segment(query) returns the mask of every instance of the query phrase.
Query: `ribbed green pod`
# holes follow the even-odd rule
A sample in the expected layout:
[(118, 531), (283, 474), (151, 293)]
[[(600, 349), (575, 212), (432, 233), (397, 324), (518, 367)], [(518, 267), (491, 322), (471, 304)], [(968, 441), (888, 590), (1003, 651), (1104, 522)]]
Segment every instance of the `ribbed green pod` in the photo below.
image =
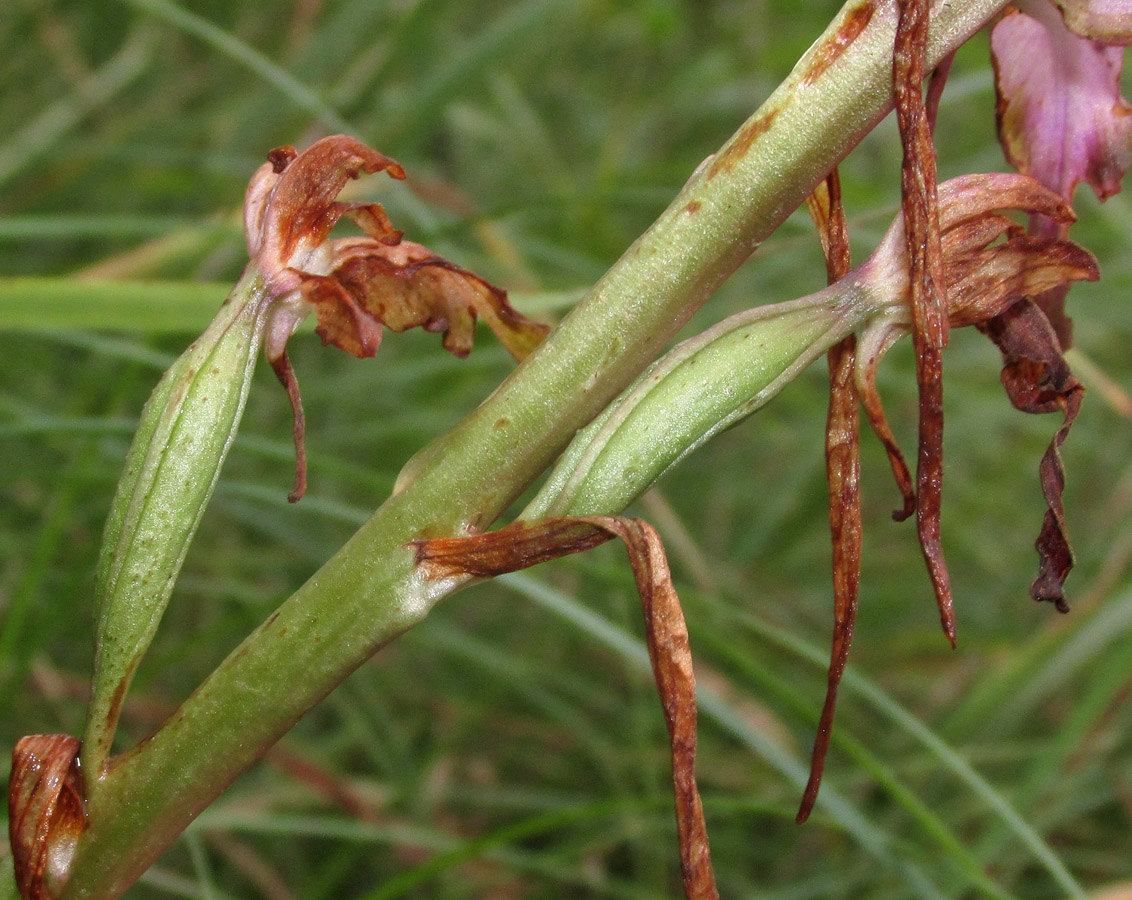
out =
[(669, 468), (712, 437), (760, 408), (803, 369), (861, 324), (868, 315), (869, 305), (854, 300), (854, 281), (790, 302), (756, 308), (731, 317), (696, 337), (677, 346), (642, 375), (590, 425), (581, 430), (564, 453), (545, 485), (521, 517), (534, 518), (550, 515), (593, 515), (619, 512), (654, 483)]
[(165, 373), (144, 408), (107, 520), (96, 577), (94, 679), (82, 754), (89, 790), (94, 792), (107, 760), (125, 692), (158, 626), (191, 541), (216, 484), (219, 473), (241, 419), (261, 341), (265, 311), (263, 291), (255, 272), (249, 272), (242, 278), (207, 329)]

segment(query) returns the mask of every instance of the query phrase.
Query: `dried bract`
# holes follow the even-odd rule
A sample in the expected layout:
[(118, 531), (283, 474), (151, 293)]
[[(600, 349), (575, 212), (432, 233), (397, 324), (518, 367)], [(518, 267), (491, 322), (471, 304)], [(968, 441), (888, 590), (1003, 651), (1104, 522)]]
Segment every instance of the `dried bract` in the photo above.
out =
[(627, 547), (645, 618), (648, 649), (670, 739), (674, 791), (684, 888), (687, 900), (718, 900), (702, 806), (695, 778), (696, 732), (697, 717), (694, 676), (686, 623), (674, 588), (661, 540), (653, 528), (639, 519), (609, 516), (581, 516), (519, 521), (493, 532), (416, 542), (417, 561), (426, 578), (439, 579), (455, 577), (494, 577), (597, 546), (617, 536)]

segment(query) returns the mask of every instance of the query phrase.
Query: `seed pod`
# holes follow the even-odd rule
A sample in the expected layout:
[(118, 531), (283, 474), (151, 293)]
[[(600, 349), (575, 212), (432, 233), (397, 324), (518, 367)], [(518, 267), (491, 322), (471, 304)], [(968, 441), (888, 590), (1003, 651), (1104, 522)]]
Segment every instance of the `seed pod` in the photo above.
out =
[(253, 270), (237, 286), (210, 326), (168, 370), (146, 404), (108, 517), (96, 579), (95, 671), (84, 745), (84, 759), (93, 790), (106, 762), (124, 695), (159, 623), (191, 541), (214, 488), (242, 414), (263, 332), (264, 310), (262, 285)]

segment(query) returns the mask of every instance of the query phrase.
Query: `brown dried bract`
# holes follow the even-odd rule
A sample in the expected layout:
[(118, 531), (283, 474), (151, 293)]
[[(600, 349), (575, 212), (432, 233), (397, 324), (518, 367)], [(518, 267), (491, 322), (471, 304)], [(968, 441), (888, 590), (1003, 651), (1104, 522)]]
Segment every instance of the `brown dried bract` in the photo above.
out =
[(897, 115), (904, 152), (902, 168), (902, 202), (910, 270), (911, 302), (920, 404), (919, 445), (916, 474), (916, 511), (918, 536), (936, 596), (944, 632), (954, 647), (956, 634), (950, 583), (940, 539), (940, 509), (943, 467), (942, 457), (943, 439), (942, 351), (948, 340), (947, 302), (937, 200), (935, 155), (929, 120), (922, 97), (930, 8), (929, 0), (901, 0), (892, 71)]
[[(290, 147), (276, 148), (250, 181), (245, 201), (245, 227), (249, 254), (266, 287), (270, 302), (264, 352), (292, 401), (295, 419), (296, 483), (289, 500), (299, 500), (306, 486), (302, 407), (297, 381), (286, 355), (286, 342), (305, 317), (314, 311), (321, 339), (357, 357), (372, 357), (380, 345), (384, 326), (399, 332), (415, 327), (444, 334), (444, 347), (462, 358), (471, 351), (477, 315), (483, 318), (516, 360), (521, 360), (540, 343), (549, 328), (524, 317), (508, 305), (506, 292), (421, 246), (404, 240), (379, 204), (346, 203), (335, 200), (347, 181), (364, 173), (386, 172), (396, 179), (406, 178), (401, 165), (350, 137), (339, 135), (322, 139), (300, 154)], [(327, 240), (332, 229), (344, 215), (360, 226), (365, 236)]]
[[(802, 823), (808, 819), (818, 794), (830, 741), (838, 690), (848, 658), (858, 606), (862, 532), (859, 482), (860, 478), (858, 398), (854, 377), (856, 337), (850, 336), (829, 351), (830, 395), (825, 448), (833, 555), (834, 627), (826, 695), (813, 748), (810, 773), (796, 821)], [(806, 202), (818, 228), (826, 259), (828, 280), (832, 284), (846, 275), (851, 265), (847, 226), (841, 201), (839, 177), (836, 168)]]
[(554, 518), (514, 523), (494, 532), (462, 537), (427, 540), (415, 543), (418, 563), (427, 576), (436, 579), (456, 576), (491, 577), (592, 548), (616, 536), (626, 544), (643, 607), (649, 653), (670, 738), (676, 813), (685, 895), (690, 900), (717, 900), (718, 894), (712, 870), (706, 825), (695, 777), (696, 721), (695, 681), (685, 619), (674, 588), (661, 540), (653, 528), (639, 519), (605, 516)]
[(78, 763), (79, 740), (67, 735), (33, 735), (21, 739), (14, 748), (9, 790), (9, 830), (17, 885), (23, 900), (49, 900), (65, 882), (78, 838), (86, 827), (81, 776)]

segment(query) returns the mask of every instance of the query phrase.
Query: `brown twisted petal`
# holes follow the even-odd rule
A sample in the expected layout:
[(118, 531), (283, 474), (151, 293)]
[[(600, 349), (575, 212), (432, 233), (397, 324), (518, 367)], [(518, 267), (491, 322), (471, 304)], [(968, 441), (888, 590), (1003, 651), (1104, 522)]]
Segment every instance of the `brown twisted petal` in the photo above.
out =
[(1033, 600), (1052, 602), (1061, 613), (1069, 609), (1064, 593), (1064, 583), (1075, 562), (1067, 535), (1062, 497), (1065, 478), (1059, 451), (1079, 411), (1085, 388), (1072, 376), (1064, 359), (1054, 328), (1039, 307), (1029, 300), (1023, 300), (981, 327), (1001, 350), (1004, 358), (1002, 381), (1014, 407), (1032, 413), (1062, 411), (1063, 421), (1042, 458), (1039, 471), (1047, 508), (1035, 547), (1039, 554), (1039, 575), (1030, 587)]
[(415, 327), (444, 334), (444, 348), (461, 358), (467, 356), (473, 345), (476, 316), (482, 316), (514, 358), (520, 361), (539, 344), (549, 329), (520, 315), (508, 304), (505, 292), (472, 273), (432, 253), (422, 245), (404, 241), (395, 246), (380, 246), (368, 239), (347, 239), (340, 245), (335, 242), (335, 269), (327, 276), (305, 276), (302, 287), (304, 297), (315, 306), (320, 337), (359, 358), (373, 355), (379, 342), (382, 324), (397, 333)]
[(33, 735), (21, 739), (15, 747), (9, 790), (9, 830), (17, 883), (22, 900), (52, 900), (52, 887), (58, 889), (65, 880), (75, 845), (85, 826), (82, 785), (78, 762), (79, 740), (67, 735)]

